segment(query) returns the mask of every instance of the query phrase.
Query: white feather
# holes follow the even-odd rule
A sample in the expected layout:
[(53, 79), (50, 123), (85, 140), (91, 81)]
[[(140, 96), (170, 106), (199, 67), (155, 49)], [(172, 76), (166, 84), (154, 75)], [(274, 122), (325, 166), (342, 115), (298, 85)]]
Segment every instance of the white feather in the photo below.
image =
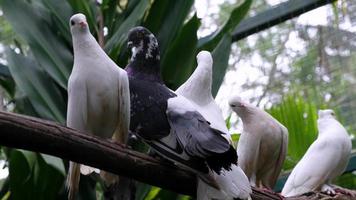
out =
[[(115, 132), (115, 138), (120, 138), (119, 142), (124, 142), (127, 138), (129, 118), (129, 101), (128, 84), (126, 72), (118, 67), (106, 54), (99, 45), (89, 31), (85, 16), (81, 14), (77, 14), (71, 17), (71, 29), (74, 53), (74, 65), (68, 83), (68, 97), (67, 126), (79, 130), (104, 138), (111, 138)], [(71, 163), (67, 183), (69, 190), (70, 198), (74, 198), (74, 194), (78, 186), (80, 174), (78, 173), (80, 168), (80, 164)], [(89, 167), (82, 167), (83, 172), (88, 173), (94, 170)]]
[(226, 133), (224, 136), (231, 144), (231, 137), (229, 133), (222, 115), (222, 111), (215, 101), (211, 93), (212, 81), (212, 70), (213, 60), (211, 54), (207, 51), (200, 51), (197, 56), (197, 61), (198, 65), (196, 69), (186, 82), (179, 87), (175, 92), (178, 94), (183, 96), (192, 101), (192, 102), (202, 115), (207, 120), (211, 123), (211, 127), (221, 131), (221, 132)]
[(288, 130), (270, 115), (264, 111), (248, 103), (242, 101), (240, 97), (234, 96), (229, 99), (229, 103), (232, 108), (242, 120), (243, 124), (243, 131), (239, 140), (237, 149), (239, 161), (239, 164), (246, 174), (250, 181), (251, 185), (266, 188), (273, 189), (282, 167), (284, 161), (286, 157), (288, 141)]
[[(212, 68), (213, 62), (211, 54), (206, 51), (200, 51), (197, 57), (198, 66), (194, 72), (187, 81), (176, 90), (176, 93), (183, 96), (192, 102), (187, 106), (189, 104), (182, 102), (177, 102), (177, 105), (185, 105), (184, 108), (190, 110), (192, 106), (201, 113), (204, 118), (210, 122), (210, 126), (224, 133), (224, 137), (231, 143), (231, 138), (222, 115), (221, 109), (219, 107), (216, 103), (211, 93), (212, 79)], [(210, 186), (203, 181), (199, 179), (197, 191), (197, 199), (232, 199), (234, 198), (247, 199), (252, 191), (247, 178), (241, 168), (235, 165), (232, 165), (232, 171), (222, 170), (220, 175), (213, 173), (216, 181), (222, 190), (218, 190)]]
[(303, 157), (294, 168), (285, 185), (281, 194), (287, 197), (300, 195), (310, 191), (320, 190), (322, 188), (329, 188), (323, 184), (329, 184), (333, 179), (342, 174), (347, 165), (350, 152), (352, 147), (350, 138), (345, 129), (334, 117), (331, 110), (321, 110), (319, 113), (318, 126), (319, 132), (318, 137), (309, 148)]

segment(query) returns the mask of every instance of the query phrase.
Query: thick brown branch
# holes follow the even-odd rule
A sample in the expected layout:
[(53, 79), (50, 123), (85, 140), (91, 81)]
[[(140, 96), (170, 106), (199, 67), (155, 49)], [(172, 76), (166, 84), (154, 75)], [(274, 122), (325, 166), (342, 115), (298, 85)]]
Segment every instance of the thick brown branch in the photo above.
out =
[[(84, 164), (102, 169), (126, 177), (174, 191), (178, 193), (187, 194), (193, 196), (195, 195), (196, 181), (195, 175), (185, 170), (157, 160), (146, 155), (130, 149), (121, 144), (116, 144), (107, 140), (102, 140), (97, 138), (60, 125), (55, 123), (39, 119), (11, 113), (3, 112), (0, 111), (0, 145), (45, 153)], [(254, 189), (252, 199), (281, 199), (276, 194)]]
[(0, 145), (40, 152), (52, 155), (102, 169), (117, 174), (132, 178), (153, 185), (165, 188), (185, 194), (193, 194), (195, 179), (194, 175), (186, 171), (156, 160), (146, 155), (132, 150), (121, 144), (116, 144), (110, 141), (105, 141), (79, 132), (52, 122), (11, 113), (0, 112)]

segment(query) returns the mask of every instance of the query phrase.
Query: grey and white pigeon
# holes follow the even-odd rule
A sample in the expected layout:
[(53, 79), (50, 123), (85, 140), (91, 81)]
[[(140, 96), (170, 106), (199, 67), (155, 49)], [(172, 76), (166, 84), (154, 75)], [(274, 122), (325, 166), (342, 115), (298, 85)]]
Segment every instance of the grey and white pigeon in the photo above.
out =
[(220, 108), (215, 101), (213, 97), (211, 92), (212, 84), (212, 75), (213, 59), (211, 53), (207, 51), (200, 51), (197, 56), (197, 67), (193, 73), (186, 82), (179, 87), (175, 92), (176, 94), (181, 95), (185, 97), (190, 100), (199, 111), (206, 120), (210, 122), (211, 127), (220, 131), (225, 134), (223, 136), (231, 143), (232, 141)]
[(232, 96), (229, 100), (229, 104), (233, 111), (241, 118), (243, 125), (243, 131), (238, 142), (237, 151), (239, 158), (239, 164), (249, 179), (252, 186), (256, 186), (262, 188), (273, 189), (274, 186), (277, 180), (287, 153), (288, 139), (288, 131), (285, 127), (269, 114), (263, 110), (246, 102), (242, 101), (239, 96)]
[(282, 195), (286, 197), (297, 196), (312, 191), (320, 191), (335, 195), (334, 186), (330, 184), (333, 179), (342, 174), (346, 167), (348, 162), (352, 147), (351, 140), (345, 128), (337, 121), (333, 110), (328, 109), (326, 110), (320, 110), (318, 113), (319, 117), (317, 122), (319, 131), (317, 139), (314, 141), (305, 154), (295, 167), (288, 178), (282, 191)]
[[(125, 143), (128, 132), (130, 119), (129, 115), (130, 111), (129, 87), (127, 73), (116, 65), (105, 53), (90, 33), (86, 18), (83, 14), (75, 14), (70, 19), (70, 26), (72, 37), (74, 56), (74, 65), (68, 83), (68, 97), (67, 126), (79, 130), (104, 138), (113, 138), (118, 142)], [(92, 172), (92, 168), (77, 163), (71, 162), (67, 179), (67, 186), (69, 190), (69, 199), (74, 199), (79, 186), (80, 172), (88, 173)], [(118, 179), (114, 176), (104, 172), (104, 179), (110, 183)]]
[[(129, 77), (131, 100), (131, 119), (130, 130), (134, 132), (155, 150), (159, 154), (165, 158), (172, 161), (179, 166), (189, 169), (197, 174), (201, 183), (203, 182), (209, 184), (209, 187), (214, 187), (226, 196), (244, 199), (248, 198), (251, 192), (251, 189), (246, 176), (240, 171), (236, 170), (237, 166), (237, 155), (235, 150), (223, 136), (225, 134), (220, 131), (211, 127), (209, 122), (200, 114), (192, 102), (182, 96), (178, 95), (165, 86), (160, 75), (160, 57), (158, 43), (154, 35), (144, 27), (136, 27), (131, 29), (128, 35), (128, 45), (132, 51), (131, 61), (126, 68)], [(197, 192), (198, 199), (202, 199), (202, 195)]]

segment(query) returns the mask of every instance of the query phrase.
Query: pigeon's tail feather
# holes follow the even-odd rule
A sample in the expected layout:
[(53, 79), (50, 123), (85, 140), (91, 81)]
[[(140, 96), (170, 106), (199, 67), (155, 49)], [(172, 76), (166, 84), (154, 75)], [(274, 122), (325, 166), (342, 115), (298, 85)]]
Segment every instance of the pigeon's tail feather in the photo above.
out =
[(231, 200), (236, 198), (241, 199), (250, 199), (250, 195), (252, 192), (247, 176), (244, 173), (241, 168), (236, 165), (231, 165), (231, 170), (224, 170), (226, 169), (221, 170), (220, 174), (213, 172), (215, 180), (218, 185), (220, 189), (215, 188), (208, 184), (202, 179), (198, 179), (197, 198), (198, 200), (202, 199), (207, 200), (215, 199), (222, 200)]
[(222, 189), (229, 197), (243, 199), (247, 199), (249, 198), (252, 191), (250, 184), (247, 177), (239, 166), (233, 164), (232, 166), (231, 164), (231, 170), (222, 170), (220, 174), (215, 174), (215, 178), (217, 182)]
[(226, 194), (224, 192), (213, 187), (208, 184), (203, 180), (199, 178), (198, 177), (197, 190), (197, 200), (210, 200), (214, 199), (219, 200), (228, 200), (228, 198)]
[(66, 186), (68, 190), (68, 200), (74, 200), (79, 187), (80, 175), (80, 164), (72, 162), (70, 162), (69, 171), (66, 182)]
[(114, 184), (118, 183), (119, 180), (119, 176), (116, 175), (102, 170), (100, 172), (100, 177), (105, 181), (103, 182), (107, 185), (105, 186), (110, 186)]
[(84, 175), (88, 175), (94, 172), (96, 173), (100, 173), (100, 170), (99, 169), (84, 165), (80, 165), (80, 173)]

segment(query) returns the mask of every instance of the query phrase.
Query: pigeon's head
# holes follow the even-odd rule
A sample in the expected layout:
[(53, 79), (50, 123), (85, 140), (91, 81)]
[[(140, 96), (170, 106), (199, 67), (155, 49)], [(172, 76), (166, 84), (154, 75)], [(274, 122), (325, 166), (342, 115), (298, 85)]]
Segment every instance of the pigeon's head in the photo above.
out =
[(334, 118), (335, 120), (336, 116), (333, 110), (329, 109), (325, 109), (327, 110), (319, 110), (318, 113), (319, 119)]
[(89, 32), (88, 31), (89, 29), (88, 24), (86, 18), (84, 14), (79, 13), (74, 15), (70, 18), (69, 24), (70, 22), (70, 27), (72, 34), (81, 33)]
[(211, 65), (212, 65), (213, 60), (212, 57), (211, 53), (207, 51), (200, 51), (196, 57), (198, 63), (203, 63), (201, 62), (207, 63)]
[(234, 111), (239, 115), (243, 113), (247, 110), (249, 110), (246, 108), (249, 108), (248, 103), (244, 102), (240, 96), (233, 96), (231, 97), (230, 97), (228, 101), (229, 105), (232, 109)]
[(128, 41), (127, 46), (131, 49), (132, 53), (131, 61), (136, 60), (144, 60), (155, 61), (155, 60), (159, 61), (160, 58), (159, 51), (158, 43), (156, 37), (147, 29), (143, 27), (139, 26), (131, 29), (128, 34)]

